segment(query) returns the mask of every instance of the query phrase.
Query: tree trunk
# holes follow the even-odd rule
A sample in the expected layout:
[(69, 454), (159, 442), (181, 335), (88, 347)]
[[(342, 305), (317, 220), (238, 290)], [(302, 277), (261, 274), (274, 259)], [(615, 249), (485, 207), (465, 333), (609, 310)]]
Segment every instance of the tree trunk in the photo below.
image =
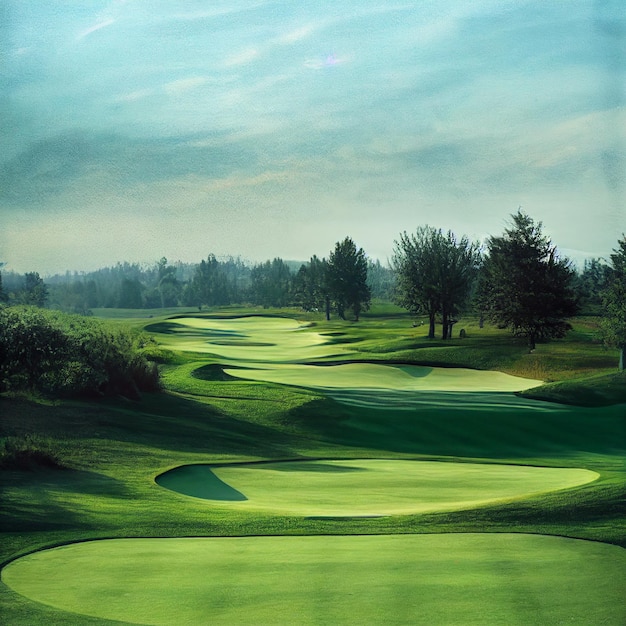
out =
[(330, 297), (326, 295), (325, 300), (325, 309), (326, 321), (330, 321)]
[(448, 315), (447, 311), (444, 310), (442, 314), (442, 340), (445, 340), (449, 338), (449, 326)]
[(535, 350), (536, 344), (535, 334), (534, 333), (530, 333), (528, 337), (528, 341), (529, 351), (531, 352)]
[(429, 329), (428, 338), (430, 339), (434, 339), (435, 337), (435, 313), (430, 313), (429, 316)]

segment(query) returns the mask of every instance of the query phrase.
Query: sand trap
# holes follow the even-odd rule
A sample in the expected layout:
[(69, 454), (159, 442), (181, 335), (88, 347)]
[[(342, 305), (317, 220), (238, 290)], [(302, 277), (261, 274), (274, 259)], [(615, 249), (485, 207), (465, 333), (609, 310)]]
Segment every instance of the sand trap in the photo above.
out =
[(80, 623), (85, 615), (129, 623), (158, 624), (272, 625), (279, 624), (395, 624), (480, 626), (570, 624), (582, 625), (601, 624), (620, 626), (626, 623), (626, 550), (612, 545), (554, 537), (516, 534), (447, 534), (421, 535), (136, 539), (91, 541), (38, 552), (16, 560), (2, 570), (2, 581), (19, 595), (74, 614), (60, 617), (69, 623)]
[(434, 368), (406, 365), (402, 366), (382, 365), (367, 363), (351, 363), (349, 364), (324, 366), (279, 364), (270, 366), (258, 365), (253, 369), (238, 368), (234, 369), (224, 368), (225, 372), (231, 376), (244, 379), (292, 385), (316, 389), (385, 389), (403, 391), (493, 392), (515, 392), (541, 385), (542, 381), (518, 377), (495, 371), (484, 371), (461, 368)]
[(179, 467), (158, 476), (156, 482), (167, 489), (192, 497), (202, 498), (214, 504), (225, 504), (238, 509), (307, 516), (369, 516), (405, 514), (464, 509), (512, 498), (518, 498), (576, 486), (595, 480), (599, 475), (591, 470), (572, 468), (551, 468), (488, 464), (431, 462), (375, 459), (371, 460), (331, 460), (235, 464), (227, 466), (189, 465)]

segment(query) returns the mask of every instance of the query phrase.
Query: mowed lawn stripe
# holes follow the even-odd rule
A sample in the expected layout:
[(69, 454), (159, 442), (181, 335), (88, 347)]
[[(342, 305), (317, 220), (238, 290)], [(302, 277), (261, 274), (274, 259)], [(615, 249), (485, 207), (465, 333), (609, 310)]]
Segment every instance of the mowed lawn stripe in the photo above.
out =
[(386, 623), (543, 626), (560, 623), (579, 625), (600, 624), (620, 626), (626, 623), (626, 607), (623, 594), (626, 587), (626, 550), (606, 544), (538, 535), (509, 534), (452, 534), (444, 535), (423, 535), (138, 539), (108, 540), (80, 543), (35, 553), (11, 563), (2, 571), (2, 580), (13, 590), (33, 600), (74, 613), (143, 624), (349, 624)]

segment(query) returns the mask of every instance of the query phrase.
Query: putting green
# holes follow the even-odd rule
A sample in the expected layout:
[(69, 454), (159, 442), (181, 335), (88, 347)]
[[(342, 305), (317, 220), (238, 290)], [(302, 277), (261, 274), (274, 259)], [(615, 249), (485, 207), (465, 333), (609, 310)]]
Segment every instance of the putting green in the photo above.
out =
[(243, 360), (251, 362), (277, 362), (304, 361), (346, 353), (342, 348), (329, 343), (326, 337), (308, 328), (309, 325), (292, 319), (257, 316), (230, 319), (185, 317), (171, 319), (166, 322), (147, 328), (152, 332), (160, 332), (159, 343), (170, 349), (214, 354), (235, 361)]
[(231, 319), (185, 317), (171, 319), (148, 328), (161, 334), (159, 340), (164, 347), (177, 350), (211, 353), (239, 367), (225, 369), (226, 373), (237, 378), (291, 385), (323, 390), (342, 389), (380, 389), (410, 391), (509, 392), (520, 391), (541, 385), (542, 381), (516, 377), (499, 372), (454, 368), (435, 368), (411, 366), (393, 366), (368, 363), (351, 363), (339, 365), (318, 366), (297, 364), (317, 359), (349, 354), (349, 349), (330, 343), (328, 337), (314, 331), (306, 325), (292, 319), (256, 316)]
[(282, 364), (268, 366), (257, 365), (254, 369), (238, 368), (234, 369), (224, 368), (225, 372), (234, 377), (252, 380), (278, 383), (317, 389), (381, 389), (405, 391), (493, 392), (515, 392), (541, 385), (542, 381), (522, 378), (495, 371), (484, 371), (461, 368), (434, 368), (406, 365), (402, 366), (382, 365), (367, 363), (348, 363), (350, 364), (322, 366)]
[(308, 516), (371, 516), (419, 513), (470, 508), (503, 499), (516, 498), (577, 486), (595, 480), (599, 475), (591, 470), (572, 468), (555, 468), (486, 464), (391, 460), (364, 460), (360, 459), (236, 464), (227, 466), (193, 465), (181, 466), (158, 476), (155, 481), (163, 487), (186, 495), (218, 502), (227, 502), (238, 509)]
[(141, 624), (429, 624), (544, 626), (548, 624), (600, 624), (620, 626), (626, 623), (626, 551), (618, 546), (548, 536), (513, 534), (448, 534), (438, 535), (344, 536), (225, 538), (128, 539), (85, 542), (34, 553), (10, 563), (2, 572), (3, 583), (28, 598), (75, 614)]

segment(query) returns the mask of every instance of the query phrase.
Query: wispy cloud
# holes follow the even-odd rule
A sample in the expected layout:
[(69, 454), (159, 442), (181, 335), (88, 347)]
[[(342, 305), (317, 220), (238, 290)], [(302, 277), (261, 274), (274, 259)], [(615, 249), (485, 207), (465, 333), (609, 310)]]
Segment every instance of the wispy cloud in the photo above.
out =
[(82, 31), (77, 35), (76, 40), (79, 41), (84, 39), (90, 35), (115, 23), (116, 19), (110, 18), (101, 20), (92, 26)]
[(225, 67), (231, 67), (243, 65), (248, 64), (252, 62), (259, 57), (260, 53), (260, 49), (257, 47), (251, 47), (240, 51), (234, 54), (227, 58), (224, 62)]
[(164, 85), (165, 92), (171, 95), (186, 92), (206, 84), (209, 80), (208, 78), (201, 76), (194, 76), (188, 78), (180, 79), (170, 82)]

